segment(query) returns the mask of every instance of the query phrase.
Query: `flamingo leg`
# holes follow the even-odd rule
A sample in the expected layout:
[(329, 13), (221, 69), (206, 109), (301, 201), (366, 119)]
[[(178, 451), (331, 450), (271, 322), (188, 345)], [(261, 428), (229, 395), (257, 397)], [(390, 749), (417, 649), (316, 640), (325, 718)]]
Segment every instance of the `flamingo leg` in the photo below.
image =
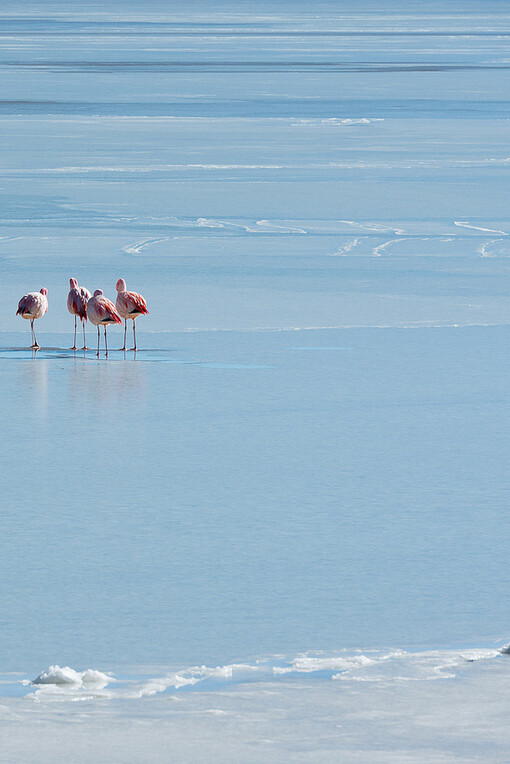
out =
[(108, 356), (107, 337), (107, 328), (105, 324), (104, 329), (105, 347), (105, 354), (106, 358)]
[(121, 350), (126, 351), (126, 342), (127, 324), (127, 319), (125, 319), (125, 323), (124, 338), (123, 346), (121, 349)]
[(75, 314), (74, 327), (74, 340), (72, 350), (76, 350), (77, 349), (76, 344), (77, 323), (77, 317)]
[(136, 340), (135, 323), (135, 319), (133, 319), (133, 333), (134, 347), (130, 349), (136, 351), (137, 349)]
[(34, 324), (34, 319), (31, 319), (31, 328), (33, 341), (32, 348), (37, 349), (41, 346), (38, 345), (35, 333)]
[(86, 350), (88, 349), (86, 346), (86, 336), (85, 325), (86, 321), (82, 320), (83, 336), (83, 346), (82, 350)]
[(100, 353), (100, 329), (98, 324), (97, 328), (98, 340), (97, 353), (97, 357), (99, 357)]

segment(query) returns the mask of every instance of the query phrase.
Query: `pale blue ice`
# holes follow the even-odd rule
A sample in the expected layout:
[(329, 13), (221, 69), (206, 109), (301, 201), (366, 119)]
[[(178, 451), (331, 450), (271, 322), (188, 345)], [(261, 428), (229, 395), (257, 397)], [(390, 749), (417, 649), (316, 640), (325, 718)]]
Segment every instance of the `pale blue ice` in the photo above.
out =
[[(380, 658), (402, 649), (409, 664), (388, 663), (395, 676), (442, 679), (457, 672), (456, 650), (479, 648), (493, 668), (460, 670), (475, 699), (487, 681), (497, 697), (495, 648), (510, 639), (508, 496), (509, 327), (510, 13), (504, 2), (250, 3), (5, 2), (0, 10), (0, 264), (0, 405), (2, 426), (0, 556), (0, 694), (33, 693), (20, 683), (54, 664), (115, 673), (118, 679), (140, 676), (165, 697), (175, 671), (242, 663), (241, 682), (261, 664), (288, 689), (287, 672), (312, 671), (316, 705), (329, 707), (344, 653), (358, 672), (357, 651)], [(137, 322), (140, 353), (72, 354), (73, 322), (65, 304), (70, 275), (113, 298), (117, 277), (145, 295), (151, 313)], [(287, 747), (273, 728), (210, 760), (240, 761), (323, 760), (346, 744), (339, 726), (310, 736), (316, 742)], [(28, 324), (14, 315), (20, 295), (46, 286), (50, 310), (35, 326), (42, 351), (30, 354)], [(430, 739), (412, 738), (430, 764), (433, 745), (465, 762), (475, 743), (446, 743), (436, 729)], [(210, 694), (201, 713), (215, 710), (224, 673), (187, 673), (190, 697), (205, 677)], [(502, 741), (484, 727), (480, 761), (494, 761)], [(181, 731), (180, 761), (200, 760), (189, 735)], [(437, 688), (426, 701), (445, 709), (453, 701)], [(410, 683), (399, 701), (421, 711)], [(299, 663), (296, 655), (320, 653), (325, 663)], [(267, 753), (256, 747), (274, 736), (282, 746)], [(111, 328), (110, 348), (121, 347), (122, 330)], [(281, 705), (300, 718), (289, 693)], [(395, 752), (394, 726), (382, 746)], [(161, 761), (153, 750), (132, 760)], [(384, 696), (372, 717), (384, 721)], [(352, 711), (358, 698), (351, 690), (344, 701)], [(88, 325), (89, 346), (94, 347), (96, 330)], [(277, 712), (268, 699), (266, 720)]]

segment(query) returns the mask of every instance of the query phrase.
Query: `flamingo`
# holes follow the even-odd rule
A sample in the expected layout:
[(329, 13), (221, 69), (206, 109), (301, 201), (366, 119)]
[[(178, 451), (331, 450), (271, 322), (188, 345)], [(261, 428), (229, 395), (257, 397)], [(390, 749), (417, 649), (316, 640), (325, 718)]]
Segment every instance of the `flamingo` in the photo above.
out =
[(85, 324), (87, 320), (87, 305), (88, 301), (91, 297), (91, 293), (86, 288), (78, 286), (78, 281), (74, 278), (70, 278), (70, 289), (67, 300), (67, 306), (70, 313), (75, 316), (74, 327), (74, 341), (72, 349), (76, 350), (77, 317), (79, 317), (82, 324), (84, 341), (83, 350), (87, 350), (86, 343), (85, 328)]
[(47, 298), (48, 290), (44, 287), (38, 292), (29, 292), (20, 299), (16, 315), (20, 315), (25, 319), (30, 320), (31, 324), (32, 343), (31, 348), (36, 350), (40, 348), (37, 342), (34, 327), (34, 320), (42, 317), (48, 311), (48, 302)]
[(108, 324), (122, 324), (122, 320), (113, 303), (107, 298), (103, 294), (102, 290), (98, 289), (94, 293), (87, 304), (87, 317), (93, 324), (97, 326), (98, 336), (98, 344), (97, 355), (99, 358), (100, 338), (100, 325), (104, 326), (105, 348), (106, 356), (108, 356), (107, 337), (106, 330)]
[(131, 350), (137, 351), (136, 341), (135, 324), (135, 320), (138, 316), (147, 314), (149, 313), (145, 299), (141, 294), (135, 292), (127, 291), (125, 280), (121, 278), (117, 281), (116, 288), (118, 293), (116, 300), (116, 308), (121, 317), (125, 320), (124, 343), (122, 350), (126, 351), (127, 320), (132, 318), (133, 324), (133, 336), (134, 346)]

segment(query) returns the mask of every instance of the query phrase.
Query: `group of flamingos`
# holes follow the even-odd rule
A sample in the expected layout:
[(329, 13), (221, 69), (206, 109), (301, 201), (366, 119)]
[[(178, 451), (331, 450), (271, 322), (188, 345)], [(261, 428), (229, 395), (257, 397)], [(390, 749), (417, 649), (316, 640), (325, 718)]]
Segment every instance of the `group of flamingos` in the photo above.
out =
[[(78, 317), (82, 323), (84, 345), (82, 350), (87, 350), (86, 344), (85, 325), (87, 319), (97, 327), (98, 337), (97, 357), (100, 353), (100, 326), (104, 326), (105, 352), (108, 356), (107, 335), (106, 331), (109, 324), (122, 324), (122, 318), (125, 322), (124, 333), (124, 344), (122, 350), (126, 350), (127, 319), (133, 320), (133, 351), (137, 350), (136, 340), (135, 321), (138, 316), (149, 313), (146, 302), (143, 296), (137, 292), (127, 291), (125, 280), (121, 278), (116, 283), (117, 295), (115, 306), (104, 294), (101, 289), (96, 290), (93, 295), (85, 288), (79, 286), (76, 278), (71, 278), (67, 304), (68, 310), (75, 317), (74, 328), (74, 341), (72, 350), (77, 350), (76, 341), (77, 323)], [(39, 349), (34, 328), (34, 320), (41, 318), (48, 310), (47, 288), (43, 288), (38, 292), (29, 292), (20, 299), (16, 315), (20, 315), (31, 322), (32, 343), (31, 348), (35, 350)]]

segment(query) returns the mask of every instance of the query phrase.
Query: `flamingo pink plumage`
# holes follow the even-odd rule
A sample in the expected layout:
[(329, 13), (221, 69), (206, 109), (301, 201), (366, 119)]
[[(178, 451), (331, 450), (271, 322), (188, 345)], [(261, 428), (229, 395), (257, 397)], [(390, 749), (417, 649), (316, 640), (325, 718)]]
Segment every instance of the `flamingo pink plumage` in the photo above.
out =
[(16, 315), (20, 315), (25, 319), (30, 320), (31, 324), (32, 344), (31, 348), (35, 349), (39, 349), (34, 328), (34, 320), (38, 319), (44, 315), (48, 309), (48, 302), (47, 298), (48, 290), (45, 288), (41, 288), (40, 292), (32, 292), (28, 293), (21, 298), (18, 304)]
[(67, 306), (70, 313), (75, 316), (74, 329), (74, 343), (71, 349), (76, 350), (76, 342), (77, 318), (79, 317), (82, 324), (84, 341), (83, 351), (87, 349), (86, 345), (85, 326), (87, 319), (87, 305), (88, 301), (91, 297), (91, 293), (86, 288), (78, 286), (78, 281), (74, 278), (70, 278), (70, 289), (67, 300)]
[(100, 325), (104, 326), (105, 348), (106, 356), (108, 356), (107, 339), (106, 329), (109, 324), (122, 324), (122, 320), (112, 301), (104, 296), (102, 290), (95, 290), (94, 294), (87, 303), (87, 317), (90, 322), (97, 326), (98, 334), (98, 344), (97, 355), (99, 358), (100, 336)]
[(122, 350), (126, 351), (127, 320), (132, 318), (133, 324), (133, 334), (134, 346), (131, 350), (137, 350), (136, 342), (135, 323), (135, 319), (141, 315), (145, 315), (149, 313), (145, 299), (141, 294), (135, 292), (127, 291), (125, 280), (121, 278), (117, 282), (116, 287), (117, 291), (116, 308), (121, 317), (125, 320), (124, 343)]

